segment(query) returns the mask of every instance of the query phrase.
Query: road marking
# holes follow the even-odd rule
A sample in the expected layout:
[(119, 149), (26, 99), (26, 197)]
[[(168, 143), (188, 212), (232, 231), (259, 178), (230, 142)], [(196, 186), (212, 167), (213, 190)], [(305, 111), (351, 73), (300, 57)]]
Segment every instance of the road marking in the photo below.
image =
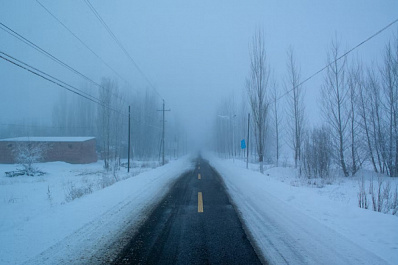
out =
[(198, 166), (199, 171), (200, 170), (200, 166)]
[(200, 181), (201, 177), (201, 174), (199, 172), (198, 174), (198, 178)]
[(198, 192), (198, 211), (199, 213), (203, 212), (203, 203), (202, 192)]

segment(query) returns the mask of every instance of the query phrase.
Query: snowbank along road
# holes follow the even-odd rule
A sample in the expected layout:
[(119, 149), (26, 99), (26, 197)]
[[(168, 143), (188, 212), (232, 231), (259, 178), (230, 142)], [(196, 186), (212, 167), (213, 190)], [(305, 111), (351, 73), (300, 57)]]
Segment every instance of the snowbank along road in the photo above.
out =
[[(237, 167), (209, 154), (208, 156), (210, 163), (221, 175), (232, 201), (241, 214), (243, 221), (255, 243), (270, 264), (358, 264), (389, 264), (386, 260), (361, 246), (353, 240), (357, 238), (348, 238), (343, 234), (339, 233), (300, 209), (294, 207), (287, 201), (281, 199), (288, 188), (284, 186), (282, 190), (263, 174)], [(364, 235), (372, 231), (363, 231)]]

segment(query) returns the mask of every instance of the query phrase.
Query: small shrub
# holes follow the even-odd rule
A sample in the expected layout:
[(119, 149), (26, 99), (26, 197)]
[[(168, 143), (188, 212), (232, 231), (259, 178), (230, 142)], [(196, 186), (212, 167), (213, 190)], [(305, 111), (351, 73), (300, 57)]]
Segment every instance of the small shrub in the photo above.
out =
[(101, 178), (100, 181), (99, 185), (102, 189), (112, 185), (116, 182), (117, 179), (113, 176), (109, 175), (111, 174), (103, 173)]
[(397, 185), (394, 191), (391, 190), (391, 185), (390, 181), (385, 182), (384, 183), (382, 177), (378, 177), (376, 190), (375, 191), (373, 176), (369, 184), (369, 188), (368, 192), (371, 196), (372, 206), (372, 210), (378, 212), (386, 213), (390, 213), (394, 215), (397, 214), (398, 208), (398, 202)]
[(77, 187), (71, 182), (69, 182), (67, 187), (66, 190), (65, 198), (67, 202), (69, 202), (81, 197), (87, 194), (89, 194), (93, 192), (93, 188), (92, 190), (93, 185), (90, 183), (87, 185), (79, 187)]
[(392, 214), (395, 215), (398, 213), (398, 190), (397, 185), (396, 185), (394, 193), (392, 202), (391, 204)]
[(363, 176), (362, 175), (359, 184), (358, 200), (358, 204), (360, 208), (363, 208), (368, 209), (368, 202), (367, 195), (365, 189), (365, 181)]
[(7, 203), (11, 203), (9, 204), (14, 203), (15, 203), (19, 200), (16, 198), (11, 194), (12, 195), (10, 195), (6, 198), (4, 198), (4, 202)]
[(21, 142), (16, 145), (13, 151), (16, 162), (21, 166), (17, 171), (26, 175), (31, 176), (41, 175), (45, 174), (34, 164), (43, 160), (43, 157), (48, 148), (45, 144), (34, 142), (24, 143), (26, 142)]
[(309, 133), (308, 133), (303, 145), (302, 166), (303, 172), (307, 178), (328, 178), (330, 173), (330, 169), (332, 158), (332, 148), (329, 131), (326, 127), (322, 127), (319, 129), (315, 129)]
[(52, 205), (52, 203), (53, 199), (51, 191), (49, 186), (48, 184), (47, 197), (47, 198)]

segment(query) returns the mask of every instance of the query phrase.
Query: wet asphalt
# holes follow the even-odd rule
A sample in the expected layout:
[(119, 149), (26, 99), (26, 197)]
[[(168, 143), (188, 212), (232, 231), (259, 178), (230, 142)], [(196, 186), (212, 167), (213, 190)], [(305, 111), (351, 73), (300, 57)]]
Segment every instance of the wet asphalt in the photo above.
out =
[(220, 177), (209, 165), (205, 160), (198, 158), (195, 165), (195, 169), (181, 176), (165, 198), (152, 213), (136, 235), (132, 238), (112, 263), (117, 264), (262, 264), (246, 235), (238, 216), (227, 195)]

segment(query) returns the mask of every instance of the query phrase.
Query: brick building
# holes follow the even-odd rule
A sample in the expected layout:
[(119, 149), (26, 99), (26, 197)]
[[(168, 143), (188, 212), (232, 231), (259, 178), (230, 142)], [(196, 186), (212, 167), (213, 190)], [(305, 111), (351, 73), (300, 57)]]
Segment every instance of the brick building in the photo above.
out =
[(17, 137), (19, 138), (0, 139), (0, 163), (5, 164), (5, 163), (10, 164), (16, 163), (15, 158), (15, 151), (18, 145), (30, 145), (28, 146), (40, 145), (44, 147), (42, 156), (43, 158), (43, 162), (62, 161), (74, 164), (85, 164), (95, 162), (97, 161), (96, 146), (96, 142), (94, 137)]

